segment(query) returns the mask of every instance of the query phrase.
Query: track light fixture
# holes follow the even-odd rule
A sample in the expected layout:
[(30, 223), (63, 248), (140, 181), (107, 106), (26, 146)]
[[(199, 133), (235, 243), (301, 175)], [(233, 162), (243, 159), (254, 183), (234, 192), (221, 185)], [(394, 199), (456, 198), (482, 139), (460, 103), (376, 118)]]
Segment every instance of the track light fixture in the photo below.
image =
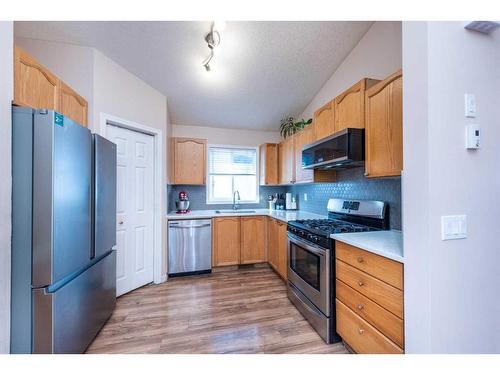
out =
[(214, 21), (211, 26), (211, 29), (209, 33), (205, 36), (205, 40), (209, 49), (210, 49), (210, 53), (208, 57), (202, 62), (202, 64), (208, 73), (211, 70), (210, 63), (213, 58), (215, 53), (215, 49), (220, 43), (221, 39), (220, 34), (218, 30), (216, 30), (216, 24)]

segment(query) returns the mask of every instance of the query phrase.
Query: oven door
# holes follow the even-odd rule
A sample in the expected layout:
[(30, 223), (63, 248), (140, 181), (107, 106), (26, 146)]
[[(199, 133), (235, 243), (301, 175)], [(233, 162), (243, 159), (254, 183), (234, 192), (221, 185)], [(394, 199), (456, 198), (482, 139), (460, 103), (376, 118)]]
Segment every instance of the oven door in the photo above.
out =
[(330, 261), (331, 251), (305, 240), (288, 232), (288, 277), (289, 281), (307, 297), (312, 303), (328, 317), (330, 314), (330, 285), (329, 281), (330, 275)]

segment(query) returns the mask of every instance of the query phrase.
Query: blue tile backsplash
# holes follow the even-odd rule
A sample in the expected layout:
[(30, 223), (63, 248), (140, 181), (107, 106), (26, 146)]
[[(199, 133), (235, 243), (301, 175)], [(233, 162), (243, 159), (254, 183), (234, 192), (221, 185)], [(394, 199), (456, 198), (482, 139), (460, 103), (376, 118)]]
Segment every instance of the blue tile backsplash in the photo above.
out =
[[(389, 206), (390, 224), (392, 229), (401, 229), (401, 181), (400, 177), (373, 179), (364, 178), (364, 167), (338, 171), (336, 183), (324, 183), (284, 186), (260, 186), (260, 204), (245, 204), (243, 208), (268, 208), (267, 198), (269, 194), (290, 192), (296, 195), (299, 209), (310, 212), (327, 215), (326, 205), (329, 198), (379, 200), (387, 202)], [(232, 205), (206, 205), (206, 186), (168, 185), (167, 190), (169, 206), (169, 211), (175, 210), (175, 202), (180, 191), (188, 191), (190, 198), (190, 208), (198, 210), (209, 209), (229, 209)], [(304, 193), (307, 193), (307, 201), (304, 200)]]
[[(289, 187), (289, 192), (295, 194), (298, 201), (298, 208), (305, 211), (327, 215), (326, 205), (329, 198), (373, 200), (378, 200), (387, 202), (389, 207), (390, 225), (392, 229), (401, 229), (401, 181), (400, 177), (385, 178), (379, 179), (369, 179), (364, 176), (364, 167), (358, 168), (348, 169), (337, 172), (337, 182), (333, 183), (324, 183), (300, 185), (293, 185)], [(304, 200), (304, 193), (307, 193), (307, 201)]]

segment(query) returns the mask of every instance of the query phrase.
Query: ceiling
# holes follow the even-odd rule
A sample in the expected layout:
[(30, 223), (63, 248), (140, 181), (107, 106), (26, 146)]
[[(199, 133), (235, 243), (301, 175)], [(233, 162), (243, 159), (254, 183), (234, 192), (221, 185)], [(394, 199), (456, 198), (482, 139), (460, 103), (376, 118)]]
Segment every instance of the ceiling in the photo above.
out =
[(221, 34), (222, 40), (213, 62), (211, 72), (206, 72), (201, 63), (208, 55), (208, 48), (203, 38), (210, 29), (211, 22), (172, 21), (160, 22), (15, 22), (15, 36), (68, 43), (94, 47), (167, 96), (171, 121), (175, 124), (262, 130), (278, 130), (281, 117), (299, 115), (370, 27), (371, 22), (228, 22)]

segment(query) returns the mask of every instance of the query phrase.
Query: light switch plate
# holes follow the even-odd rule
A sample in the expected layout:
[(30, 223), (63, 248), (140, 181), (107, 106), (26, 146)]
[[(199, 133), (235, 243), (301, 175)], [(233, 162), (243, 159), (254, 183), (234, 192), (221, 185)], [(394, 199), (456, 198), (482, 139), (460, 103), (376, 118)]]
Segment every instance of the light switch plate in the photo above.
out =
[(441, 216), (441, 226), (442, 240), (446, 240), (461, 239), (467, 238), (467, 220), (466, 215), (453, 215), (451, 216)]
[(464, 94), (465, 104), (465, 117), (472, 118), (476, 117), (476, 110), (477, 112), (476, 106), (476, 102), (475, 95), (473, 94), (466, 94), (468, 93)]
[(307, 193), (304, 193), (304, 201), (307, 201), (308, 200), (308, 196)]

